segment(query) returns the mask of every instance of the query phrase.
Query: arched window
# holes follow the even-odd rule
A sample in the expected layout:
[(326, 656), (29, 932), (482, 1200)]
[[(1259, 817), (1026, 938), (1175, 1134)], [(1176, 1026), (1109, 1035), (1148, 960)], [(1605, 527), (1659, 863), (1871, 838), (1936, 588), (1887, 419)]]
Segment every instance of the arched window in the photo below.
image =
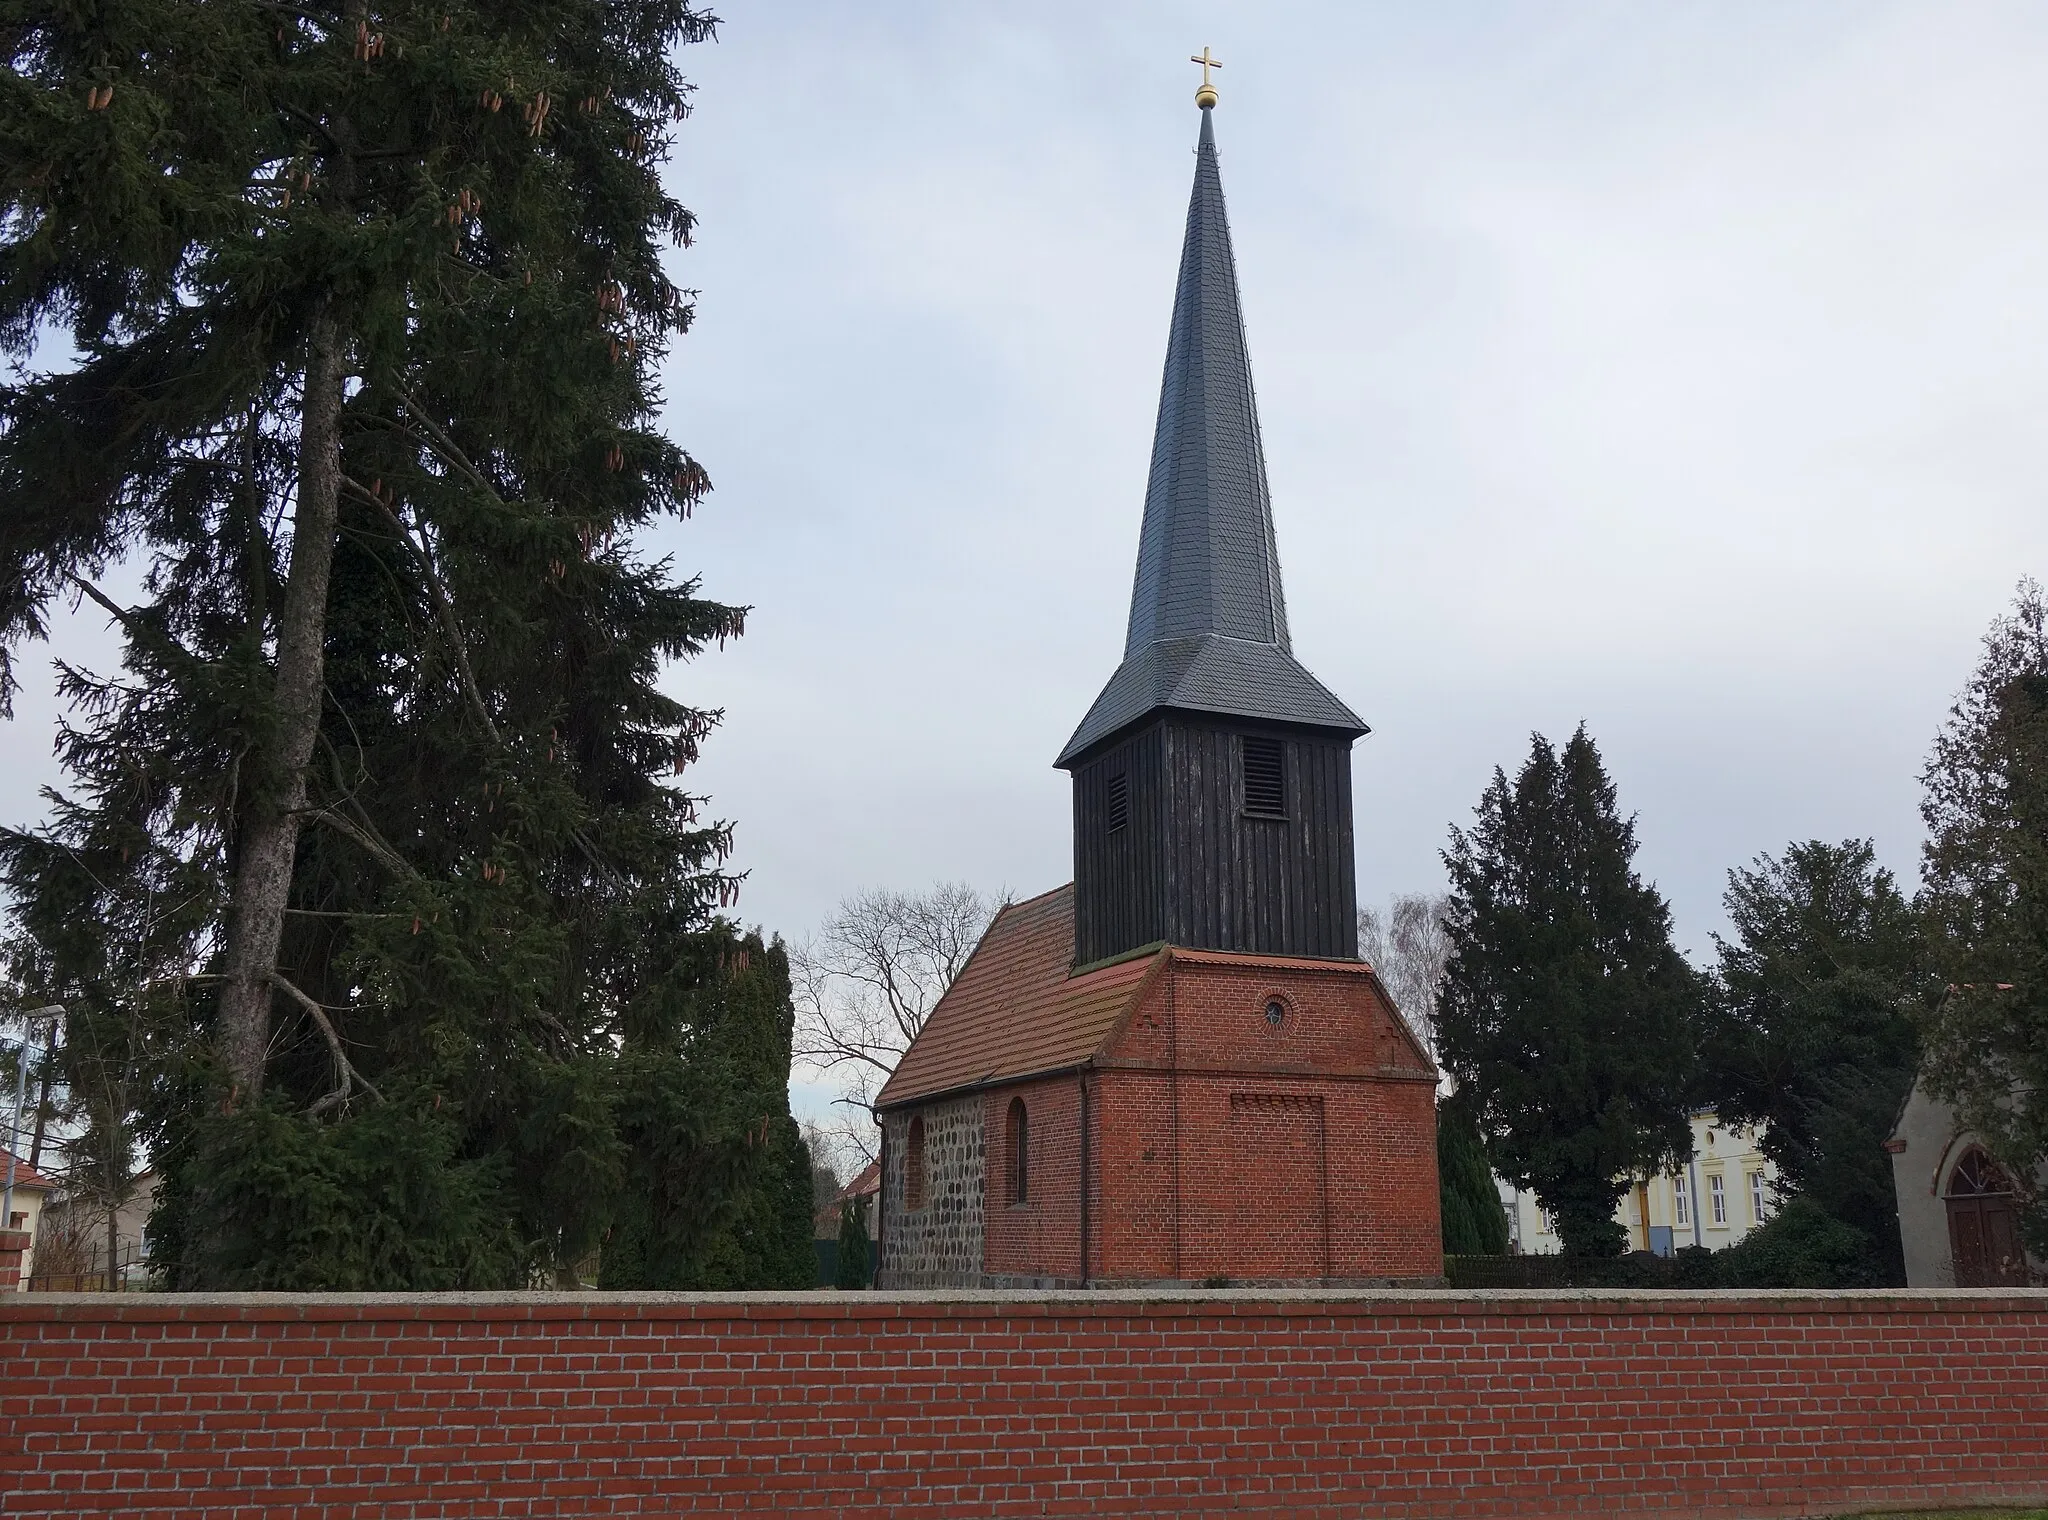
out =
[(1951, 1172), (1946, 1195), (1950, 1197), (1968, 1197), (2006, 1195), (2014, 1192), (2013, 1186), (2001, 1168), (1979, 1147), (1971, 1146), (1960, 1158)]
[(905, 1160), (905, 1205), (910, 1210), (922, 1209), (926, 1199), (925, 1124), (920, 1115), (911, 1119), (908, 1130)]
[(1007, 1150), (1009, 1166), (1009, 1201), (1013, 1206), (1028, 1202), (1029, 1169), (1029, 1130), (1027, 1110), (1021, 1097), (1013, 1097), (1008, 1109), (1007, 1126)]

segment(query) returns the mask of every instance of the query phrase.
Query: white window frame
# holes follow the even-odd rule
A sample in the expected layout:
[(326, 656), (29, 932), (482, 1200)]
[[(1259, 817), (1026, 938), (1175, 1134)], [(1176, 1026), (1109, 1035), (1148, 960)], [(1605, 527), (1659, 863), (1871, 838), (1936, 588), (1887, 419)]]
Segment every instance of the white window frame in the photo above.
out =
[(1760, 1225), (1767, 1220), (1767, 1207), (1765, 1189), (1765, 1175), (1762, 1169), (1752, 1169), (1748, 1175), (1752, 1224)]
[(1711, 1173), (1708, 1178), (1711, 1207), (1711, 1215), (1713, 1226), (1724, 1227), (1728, 1224), (1725, 1178), (1722, 1173)]
[(1672, 1179), (1672, 1189), (1674, 1204), (1674, 1228), (1691, 1228), (1689, 1199), (1687, 1191), (1686, 1178), (1681, 1175)]

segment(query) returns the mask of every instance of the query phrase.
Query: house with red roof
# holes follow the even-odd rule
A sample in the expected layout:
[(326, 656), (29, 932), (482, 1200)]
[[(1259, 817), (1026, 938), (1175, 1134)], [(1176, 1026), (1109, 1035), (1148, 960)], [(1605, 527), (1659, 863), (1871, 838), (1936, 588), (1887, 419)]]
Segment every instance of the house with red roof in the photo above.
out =
[(860, 1209), (862, 1226), (872, 1241), (879, 1227), (880, 1165), (878, 1160), (867, 1164), (842, 1192), (840, 1200), (842, 1204), (853, 1203)]
[(5, 1148), (0, 1148), (0, 1181), (11, 1171), (12, 1183), (6, 1218), (0, 1221), (7, 1239), (0, 1241), (0, 1291), (24, 1289), (33, 1266), (34, 1243), (40, 1227), (43, 1208), (57, 1188), (57, 1182)]
[(840, 1233), (845, 1205), (851, 1203), (859, 1207), (862, 1225), (872, 1241), (878, 1225), (878, 1210), (880, 1187), (879, 1161), (871, 1161), (827, 1203), (817, 1211), (814, 1221), (816, 1238), (836, 1240)]
[(1195, 176), (1168, 347), (1124, 658), (1055, 762), (1074, 782), (1074, 882), (1001, 911), (876, 1098), (882, 1138), (878, 1287), (1076, 1286), (1178, 1282), (1426, 1283), (1442, 1276), (1434, 1132), (1436, 1069), (1358, 950), (1350, 756), (1367, 727), (1296, 659), (1292, 649), (1212, 122), (1215, 92), (1204, 86)]

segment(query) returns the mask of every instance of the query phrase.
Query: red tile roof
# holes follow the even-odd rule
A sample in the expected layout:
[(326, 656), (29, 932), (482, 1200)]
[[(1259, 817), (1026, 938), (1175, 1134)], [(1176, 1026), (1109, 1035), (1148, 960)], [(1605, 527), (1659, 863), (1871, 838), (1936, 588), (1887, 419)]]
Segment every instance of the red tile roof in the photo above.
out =
[[(49, 1192), (57, 1189), (58, 1182), (30, 1167), (25, 1158), (13, 1157), (15, 1162), (14, 1185), (17, 1190), (28, 1189)], [(11, 1154), (6, 1148), (0, 1148), (0, 1185), (4, 1185), (7, 1167)]]
[(837, 1196), (840, 1203), (878, 1193), (880, 1188), (879, 1160), (868, 1164)]
[(876, 1099), (877, 1107), (893, 1106), (957, 1089), (1070, 1068), (1082, 1064), (1102, 1047), (1165, 952), (1140, 956), (1070, 978), (1074, 949), (1072, 884), (1003, 909)]

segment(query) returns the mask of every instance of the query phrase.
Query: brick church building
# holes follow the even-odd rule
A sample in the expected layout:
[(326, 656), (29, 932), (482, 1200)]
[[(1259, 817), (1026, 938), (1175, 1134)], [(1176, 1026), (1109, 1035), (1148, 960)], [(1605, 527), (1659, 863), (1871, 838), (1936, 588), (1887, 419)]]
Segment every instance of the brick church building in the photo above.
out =
[(1424, 1282), (1441, 1276), (1432, 1063), (1357, 950), (1350, 749), (1367, 727), (1294, 658), (1288, 632), (1269, 494), (1212, 126), (1215, 91), (1203, 85), (1197, 158), (1156, 429), (1124, 659), (1056, 760), (1074, 781), (1074, 882), (1001, 912), (876, 1099), (882, 1143), (878, 1287), (1114, 1285), (1171, 1282)]

